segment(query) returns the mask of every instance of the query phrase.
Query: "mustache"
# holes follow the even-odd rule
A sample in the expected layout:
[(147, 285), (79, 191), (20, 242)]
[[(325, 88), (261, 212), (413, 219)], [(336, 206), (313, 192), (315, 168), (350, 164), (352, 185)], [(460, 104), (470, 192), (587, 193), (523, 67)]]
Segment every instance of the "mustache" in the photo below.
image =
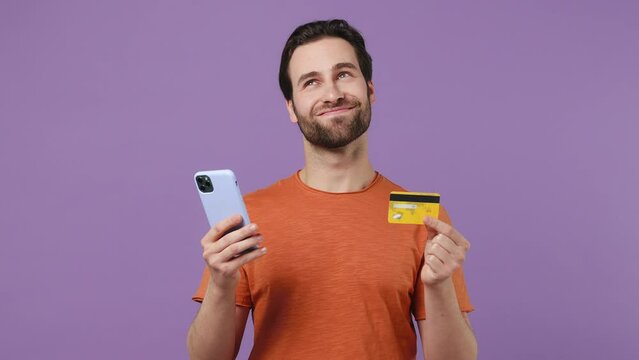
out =
[(319, 115), (326, 112), (331, 111), (338, 108), (349, 108), (361, 106), (361, 102), (359, 100), (355, 99), (350, 100), (350, 99), (343, 98), (333, 103), (326, 104), (318, 108), (314, 111), (314, 115)]

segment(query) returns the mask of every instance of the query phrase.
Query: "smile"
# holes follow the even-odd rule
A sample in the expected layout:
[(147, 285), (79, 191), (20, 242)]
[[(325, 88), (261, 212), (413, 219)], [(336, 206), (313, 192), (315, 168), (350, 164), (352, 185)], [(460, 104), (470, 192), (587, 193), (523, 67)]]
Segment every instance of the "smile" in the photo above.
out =
[(333, 115), (340, 114), (349, 111), (355, 107), (349, 107), (347, 108), (338, 108), (329, 110), (318, 114), (318, 116)]

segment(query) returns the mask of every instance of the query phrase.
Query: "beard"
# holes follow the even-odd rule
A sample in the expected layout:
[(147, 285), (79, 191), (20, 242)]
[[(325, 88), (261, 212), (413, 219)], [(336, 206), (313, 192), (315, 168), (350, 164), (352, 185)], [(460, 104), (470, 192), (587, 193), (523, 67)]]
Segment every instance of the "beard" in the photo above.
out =
[[(293, 103), (293, 109), (298, 121), (298, 125), (306, 140), (312, 144), (321, 147), (329, 149), (334, 149), (343, 147), (349, 144), (366, 132), (370, 124), (371, 118), (370, 94), (368, 94), (366, 103), (362, 104), (357, 98), (349, 97), (343, 98), (328, 106), (323, 106), (306, 116), (299, 113)], [(326, 120), (320, 119), (313, 119), (314, 115), (337, 107), (353, 107), (350, 114), (338, 116), (333, 116)]]

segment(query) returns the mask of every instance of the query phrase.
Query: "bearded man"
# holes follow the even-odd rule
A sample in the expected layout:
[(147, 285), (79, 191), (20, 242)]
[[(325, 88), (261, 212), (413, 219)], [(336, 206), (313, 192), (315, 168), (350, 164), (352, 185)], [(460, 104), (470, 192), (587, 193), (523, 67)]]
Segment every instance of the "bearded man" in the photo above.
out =
[[(447, 212), (442, 207), (438, 219), (427, 217), (422, 225), (390, 225), (387, 220), (389, 192), (405, 190), (375, 170), (368, 159), (367, 130), (371, 122), (371, 105), (376, 101), (372, 78), (372, 61), (361, 34), (343, 19), (302, 24), (292, 33), (283, 50), (279, 78), (290, 120), (299, 126), (304, 138), (305, 167), (290, 176), (244, 197), (252, 223), (230, 232), (243, 221), (239, 214), (214, 225), (201, 241), (206, 266), (199, 288), (193, 298), (202, 304), (189, 330), (187, 343), (191, 359), (234, 359), (238, 353), (249, 312), (253, 311), (254, 343), (249, 359), (415, 359), (417, 337), (412, 318), (416, 320), (426, 359), (477, 359), (477, 344), (466, 313), (473, 310), (466, 289), (461, 266), (470, 244), (451, 224)], [(237, 256), (255, 245), (256, 250)]]

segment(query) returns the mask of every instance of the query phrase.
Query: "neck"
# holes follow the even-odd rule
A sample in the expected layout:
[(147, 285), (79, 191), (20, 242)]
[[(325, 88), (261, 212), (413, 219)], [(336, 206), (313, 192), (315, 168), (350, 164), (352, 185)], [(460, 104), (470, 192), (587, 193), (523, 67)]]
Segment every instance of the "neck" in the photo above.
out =
[(328, 192), (352, 192), (364, 189), (372, 182), (376, 174), (368, 158), (367, 134), (365, 133), (353, 142), (341, 148), (335, 149), (328, 149), (315, 146), (304, 139), (305, 166), (300, 172), (300, 178), (309, 187)]

